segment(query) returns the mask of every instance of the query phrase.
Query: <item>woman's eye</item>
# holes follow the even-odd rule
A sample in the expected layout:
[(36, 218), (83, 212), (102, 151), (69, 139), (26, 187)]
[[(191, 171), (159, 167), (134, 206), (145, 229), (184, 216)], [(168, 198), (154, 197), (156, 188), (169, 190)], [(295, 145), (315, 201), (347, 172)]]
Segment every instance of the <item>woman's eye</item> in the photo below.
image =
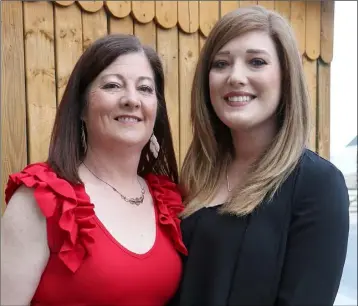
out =
[(106, 89), (117, 89), (121, 87), (121, 85), (117, 83), (108, 83), (106, 84), (101, 88)]
[(148, 86), (141, 86), (140, 85), (139, 90), (146, 93), (150, 93), (150, 94), (154, 92), (154, 89), (152, 87)]
[(255, 58), (255, 59), (250, 60), (250, 64), (251, 64), (255, 67), (259, 67), (267, 64), (265, 60), (264, 62), (264, 60), (259, 58)]
[(212, 68), (217, 69), (222, 69), (228, 66), (228, 63), (226, 61), (222, 60), (216, 60), (218, 61), (214, 61), (212, 65)]

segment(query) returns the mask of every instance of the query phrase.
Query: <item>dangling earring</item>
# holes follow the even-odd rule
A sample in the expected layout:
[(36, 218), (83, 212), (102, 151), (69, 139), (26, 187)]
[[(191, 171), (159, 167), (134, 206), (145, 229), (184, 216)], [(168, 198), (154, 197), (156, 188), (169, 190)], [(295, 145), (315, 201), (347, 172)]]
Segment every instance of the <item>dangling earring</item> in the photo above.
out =
[(84, 152), (85, 154), (87, 150), (86, 134), (85, 133), (85, 126), (83, 121), (80, 122), (82, 122), (81, 125), (81, 139), (82, 145)]
[(160, 147), (158, 142), (157, 139), (153, 133), (150, 139), (150, 150), (154, 157), (157, 158), (158, 156), (159, 150), (160, 152)]

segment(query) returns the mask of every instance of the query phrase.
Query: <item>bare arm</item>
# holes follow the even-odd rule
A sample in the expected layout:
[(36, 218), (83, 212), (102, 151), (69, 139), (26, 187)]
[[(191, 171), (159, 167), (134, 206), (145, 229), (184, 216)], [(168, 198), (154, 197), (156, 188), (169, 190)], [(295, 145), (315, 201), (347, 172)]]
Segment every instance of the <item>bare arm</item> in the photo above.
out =
[(21, 185), (9, 202), (1, 221), (1, 305), (29, 305), (36, 290), (42, 274), (47, 264), (49, 257), (49, 250), (47, 241), (46, 220), (42, 214), (37, 204), (33, 194), (33, 190)]

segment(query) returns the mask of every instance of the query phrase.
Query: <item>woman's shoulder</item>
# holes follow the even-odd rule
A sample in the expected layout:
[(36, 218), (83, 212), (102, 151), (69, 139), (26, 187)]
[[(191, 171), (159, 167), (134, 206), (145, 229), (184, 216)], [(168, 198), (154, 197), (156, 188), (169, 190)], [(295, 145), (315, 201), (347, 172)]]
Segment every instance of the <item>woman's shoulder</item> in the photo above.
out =
[(314, 207), (319, 211), (322, 209), (335, 211), (339, 210), (344, 211), (348, 209), (349, 202), (348, 191), (343, 174), (336, 166), (313, 151), (306, 150), (303, 154), (299, 162), (297, 172), (295, 179), (294, 201), (297, 207), (309, 206)]
[(54, 189), (54, 191), (60, 195), (68, 195), (70, 196), (74, 194), (73, 186), (65, 180), (58, 177), (54, 170), (45, 162), (39, 162), (30, 164), (25, 167), (20, 171), (10, 175), (6, 186), (5, 193), (5, 202), (8, 203), (10, 199), (21, 185), (23, 189), (33, 189), (35, 195), (39, 193), (48, 187)]
[(187, 251), (182, 240), (182, 236), (180, 226), (181, 221), (179, 217), (184, 208), (180, 191), (177, 184), (172, 181), (168, 176), (154, 174), (150, 173), (145, 178), (147, 182), (154, 201), (158, 211), (158, 220), (162, 227), (171, 237), (175, 247), (178, 251), (186, 255)]
[(303, 153), (299, 162), (298, 167), (298, 175), (302, 178), (304, 178), (301, 183), (308, 185), (314, 183), (318, 183), (329, 178), (336, 180), (340, 180), (344, 179), (342, 172), (332, 163), (328, 160), (322, 157), (316, 153), (308, 149), (306, 149)]
[(54, 225), (49, 228), (53, 228), (64, 237), (66, 237), (60, 245), (51, 244), (51, 238), (52, 232), (48, 232), (51, 251), (58, 253), (60, 258), (71, 271), (75, 272), (78, 268), (85, 257), (89, 253), (94, 242), (92, 236), (92, 231), (95, 227), (95, 223), (92, 217), (94, 214), (94, 207), (85, 191), (83, 184), (79, 184), (75, 185), (60, 177), (56, 173), (47, 163), (35, 163), (27, 166), (21, 171), (10, 175), (5, 191), (5, 201), (7, 204), (20, 196), (24, 193), (28, 197), (32, 196), (33, 201), (40, 210), (47, 221)]

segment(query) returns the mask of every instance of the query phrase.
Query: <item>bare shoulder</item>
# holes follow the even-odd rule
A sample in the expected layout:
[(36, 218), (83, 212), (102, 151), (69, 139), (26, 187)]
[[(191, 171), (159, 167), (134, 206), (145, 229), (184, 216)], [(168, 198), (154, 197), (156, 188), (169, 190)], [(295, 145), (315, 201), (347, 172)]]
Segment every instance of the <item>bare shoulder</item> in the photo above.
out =
[(50, 254), (47, 239), (47, 234), (46, 219), (40, 209), (34, 196), (34, 190), (21, 185), (12, 196), (2, 217), (1, 224), (1, 305), (29, 305), (39, 283), (42, 274), (48, 261)]
[(20, 234), (28, 239), (31, 236), (37, 237), (42, 232), (46, 231), (46, 219), (42, 213), (38, 205), (34, 196), (34, 190), (23, 185), (16, 190), (16, 191), (11, 198), (8, 204), (2, 217), (1, 228), (1, 232), (5, 231), (9, 236), (11, 231), (12, 234), (16, 233)]

